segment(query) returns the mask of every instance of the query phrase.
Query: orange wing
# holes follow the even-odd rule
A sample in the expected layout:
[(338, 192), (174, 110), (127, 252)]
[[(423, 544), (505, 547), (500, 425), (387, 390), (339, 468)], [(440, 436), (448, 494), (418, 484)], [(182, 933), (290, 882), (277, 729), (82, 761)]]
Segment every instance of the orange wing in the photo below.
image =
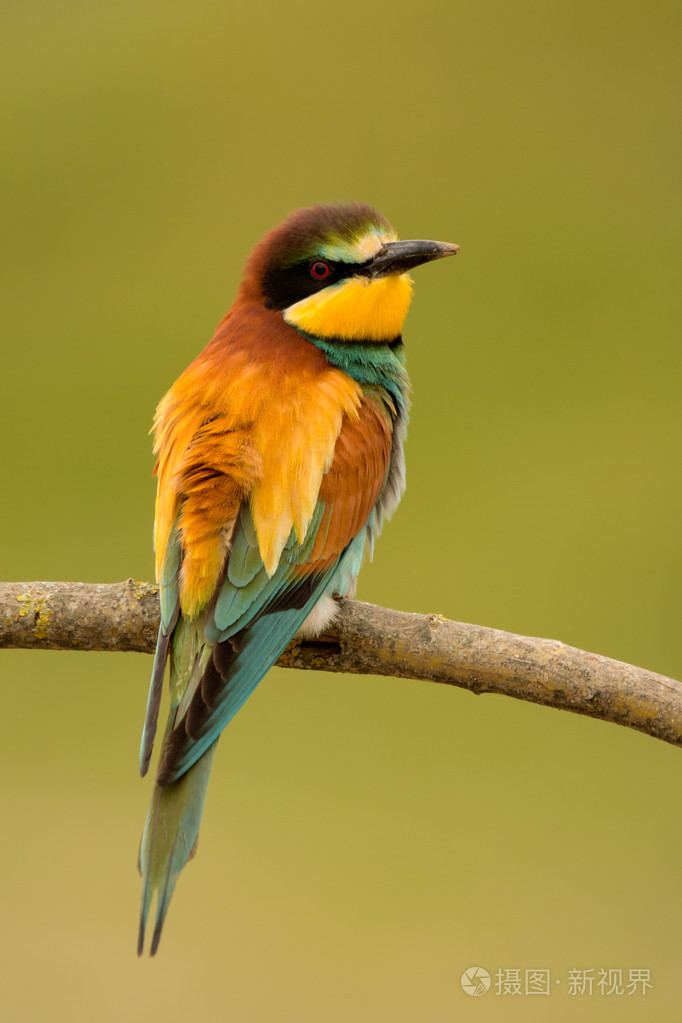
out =
[(313, 547), (305, 565), (297, 570), (302, 574), (321, 571), (332, 565), (355, 536), (361, 531), (385, 484), (390, 460), (392, 437), (392, 425), (387, 413), (379, 400), (364, 396), (357, 420), (345, 419), (335, 448), (333, 461), (320, 486), (319, 501), (326, 507)]
[(208, 604), (219, 578), (229, 546), (232, 524), (242, 504), (249, 499), (261, 556), (269, 577), (273, 575), (292, 529), (303, 542), (342, 432), (355, 427), (349, 440), (341, 442), (341, 450), (347, 454), (334, 478), (341, 493), (345, 485), (342, 464), (347, 463), (348, 484), (359, 492), (363, 481), (353, 478), (352, 460), (362, 451), (363, 433), (358, 418), (362, 395), (358, 383), (328, 364), (321, 352), (284, 323), (280, 316), (252, 302), (233, 306), (210, 344), (184, 372), (159, 405), (155, 425), (158, 483), (155, 529), (157, 578), (161, 577), (165, 549), (176, 524), (182, 547), (182, 566), (179, 585), (181, 611), (193, 617)]

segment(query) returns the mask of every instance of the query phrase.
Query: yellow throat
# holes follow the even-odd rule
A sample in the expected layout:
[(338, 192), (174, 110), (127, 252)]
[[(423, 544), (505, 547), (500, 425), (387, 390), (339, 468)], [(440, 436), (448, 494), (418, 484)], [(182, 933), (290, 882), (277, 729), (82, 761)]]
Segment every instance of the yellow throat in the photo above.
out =
[(377, 342), (392, 340), (400, 335), (412, 296), (412, 280), (407, 274), (384, 276), (373, 280), (361, 277), (353, 277), (299, 301), (283, 311), (283, 317), (289, 324), (314, 337)]

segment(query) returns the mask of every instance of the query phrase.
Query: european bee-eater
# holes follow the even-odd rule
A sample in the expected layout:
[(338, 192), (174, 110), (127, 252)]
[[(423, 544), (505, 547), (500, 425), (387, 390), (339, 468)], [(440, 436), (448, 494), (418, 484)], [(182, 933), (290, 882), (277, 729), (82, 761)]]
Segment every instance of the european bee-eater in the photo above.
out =
[(401, 332), (412, 294), (411, 268), (458, 252), (457, 245), (432, 241), (399, 241), (389, 223), (367, 204), (320, 205), (294, 212), (260, 241), (249, 258), (235, 301), (211, 340), (161, 400), (154, 420), (158, 483), (154, 535), (161, 618), (140, 753), (141, 774), (148, 770), (156, 728), (166, 662), (170, 661), (170, 712), (139, 856), (143, 887), (138, 952), (142, 952), (149, 906), (156, 893), (156, 914), (150, 954), (156, 953), (169, 903), (179, 873), (195, 850), (212, 760), (219, 735), (295, 635), (318, 635), (335, 616), (334, 596), (352, 594), (361, 560), (404, 493), (404, 445), (409, 391)]

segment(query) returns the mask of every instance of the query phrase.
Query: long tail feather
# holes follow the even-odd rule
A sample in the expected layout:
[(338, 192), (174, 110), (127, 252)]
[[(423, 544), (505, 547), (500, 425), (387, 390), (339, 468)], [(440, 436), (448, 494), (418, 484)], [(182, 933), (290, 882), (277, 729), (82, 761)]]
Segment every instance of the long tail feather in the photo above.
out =
[(151, 757), (157, 727), (158, 717), (162, 694), (163, 682), (168, 654), (171, 634), (164, 634), (160, 628), (158, 636), (151, 678), (145, 719), (140, 746), (140, 774), (144, 777), (147, 773)]
[(152, 956), (158, 949), (165, 918), (177, 879), (182, 869), (195, 852), (206, 793), (216, 743), (214, 743), (183, 777), (175, 784), (162, 788), (155, 786), (141, 842), (138, 867), (143, 880), (143, 890), (138, 941), (138, 956), (143, 952), (147, 921), (152, 901), (156, 895), (155, 921), (150, 950)]

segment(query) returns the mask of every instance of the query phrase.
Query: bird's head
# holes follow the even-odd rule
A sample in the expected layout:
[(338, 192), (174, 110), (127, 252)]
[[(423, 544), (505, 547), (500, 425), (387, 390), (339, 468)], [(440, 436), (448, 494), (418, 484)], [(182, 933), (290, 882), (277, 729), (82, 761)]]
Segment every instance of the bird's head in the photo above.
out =
[(286, 322), (307, 336), (324, 340), (379, 342), (391, 341), (399, 337), (411, 298), (412, 284), (409, 271), (422, 263), (455, 254), (459, 246), (442, 242), (421, 240), (399, 241), (391, 225), (368, 204), (320, 205), (296, 211), (266, 235), (253, 252), (247, 263), (242, 289), (243, 295), (262, 301), (268, 309), (280, 312)]

